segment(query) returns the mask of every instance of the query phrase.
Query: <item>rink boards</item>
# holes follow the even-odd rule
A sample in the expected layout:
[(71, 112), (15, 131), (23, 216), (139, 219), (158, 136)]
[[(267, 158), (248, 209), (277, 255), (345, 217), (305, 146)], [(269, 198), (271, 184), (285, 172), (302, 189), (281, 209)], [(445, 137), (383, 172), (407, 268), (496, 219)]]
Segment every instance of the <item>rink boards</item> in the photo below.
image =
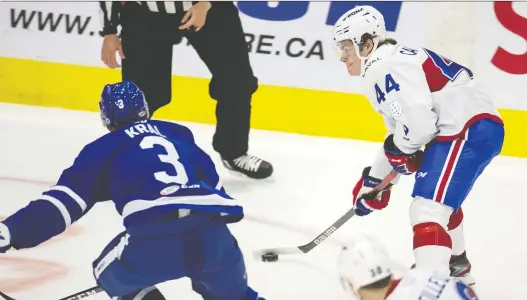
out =
[[(324, 136), (375, 141), (382, 141), (385, 131), (381, 118), (371, 107), (369, 103), (362, 95), (265, 85), (261, 85), (253, 100), (252, 128), (274, 130), (319, 136)], [(120, 72), (98, 68), (25, 60), (0, 58), (0, 78), (4, 78), (0, 84), (0, 100), (6, 102), (92, 111), (97, 111), (101, 88), (105, 83), (120, 81)], [(176, 88), (171, 105), (160, 110), (156, 117), (165, 119), (197, 122), (211, 124), (215, 124), (214, 103), (208, 96), (208, 79), (174, 76), (172, 82)], [(499, 109), (506, 125), (506, 137), (502, 155), (527, 157), (527, 111), (507, 109)], [(10, 70), (10, 74), (5, 74), (4, 70)]]
[[(382, 141), (385, 131), (381, 118), (360, 93), (358, 81), (348, 76), (335, 55), (331, 43), (331, 29), (337, 17), (353, 5), (345, 2), (290, 3), (280, 2), (274, 6), (265, 2), (238, 4), (246, 33), (252, 65), (261, 85), (253, 98), (252, 128), (313, 135), (373, 141)], [(120, 81), (120, 71), (106, 69), (100, 60), (101, 39), (97, 34), (99, 26), (95, 3), (4, 3), (0, 5), (0, 101), (80, 110), (97, 111), (100, 93), (104, 84)], [(506, 138), (502, 155), (527, 157), (527, 99), (524, 94), (524, 88), (527, 83), (527, 53), (525, 47), (527, 20), (527, 3), (425, 3), (377, 2), (372, 4), (383, 13), (389, 34), (411, 46), (425, 45), (471, 68), (499, 108), (506, 126)], [(174, 47), (172, 103), (155, 114), (160, 118), (213, 124), (215, 102), (208, 95), (209, 71), (184, 39)]]

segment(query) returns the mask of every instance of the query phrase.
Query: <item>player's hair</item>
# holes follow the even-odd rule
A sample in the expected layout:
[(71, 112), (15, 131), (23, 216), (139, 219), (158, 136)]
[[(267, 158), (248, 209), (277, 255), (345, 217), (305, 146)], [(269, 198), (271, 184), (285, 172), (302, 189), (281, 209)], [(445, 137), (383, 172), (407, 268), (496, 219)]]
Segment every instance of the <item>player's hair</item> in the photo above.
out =
[(386, 287), (390, 284), (392, 280), (392, 276), (388, 276), (384, 278), (368, 285), (362, 287), (361, 289), (370, 290), (376, 290), (381, 289)]
[(387, 38), (381, 41), (380, 42), (378, 47), (382, 47), (381, 46), (389, 44), (390, 45), (396, 45), (398, 43), (395, 39), (389, 38)]
[[(359, 49), (362, 50), (364, 45), (367, 40), (373, 40), (374, 36), (373, 35), (369, 33), (366, 33), (361, 36), (360, 46)], [(391, 45), (395, 45), (398, 43), (395, 39), (389, 38), (388, 38), (381, 40), (379, 43), (378, 48), (384, 45), (388, 45), (387, 44)]]

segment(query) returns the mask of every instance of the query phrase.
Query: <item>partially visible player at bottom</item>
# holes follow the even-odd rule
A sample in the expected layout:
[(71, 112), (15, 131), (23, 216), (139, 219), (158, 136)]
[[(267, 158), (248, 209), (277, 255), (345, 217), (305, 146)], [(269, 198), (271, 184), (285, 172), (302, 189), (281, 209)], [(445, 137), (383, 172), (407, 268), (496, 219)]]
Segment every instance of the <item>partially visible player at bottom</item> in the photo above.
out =
[(81, 218), (99, 201), (112, 200), (123, 221), (126, 230), (110, 242), (93, 264), (93, 271), (97, 283), (112, 299), (129, 300), (159, 300), (166, 299), (154, 285), (167, 281), (187, 277), (191, 279), (193, 289), (205, 299), (216, 300), (246, 300), (259, 299), (257, 293), (248, 286), (244, 260), (236, 240), (230, 232), (226, 224), (236, 222), (243, 218), (243, 209), (224, 191), (214, 164), (208, 155), (196, 145), (191, 131), (183, 126), (168, 122), (149, 120), (149, 111), (144, 95), (133, 82), (124, 82), (105, 86), (100, 103), (101, 116), (104, 125), (110, 132), (84, 147), (71, 167), (63, 171), (57, 183), (38, 198), (0, 223), (0, 254), (12, 248), (20, 249), (33, 247), (61, 233), (70, 225)]
[[(360, 77), (363, 92), (374, 109), (382, 115), (388, 134), (381, 149), (371, 165), (365, 168), (353, 191), (353, 201), (357, 215), (363, 216), (385, 208), (389, 202), (391, 185), (372, 200), (367, 193), (375, 186), (393, 169), (404, 175), (415, 174), (415, 182), (412, 194), (413, 200), (410, 206), (410, 222), (413, 229), (413, 250), (417, 267), (434, 268), (443, 274), (461, 278), (467, 283), (476, 283), (471, 274), (471, 265), (467, 257), (463, 229), (463, 215), (462, 206), (477, 180), (491, 162), (501, 151), (504, 140), (504, 126), (500, 115), (488, 95), (482, 91), (472, 71), (426, 48), (409, 48), (386, 36), (386, 30), (383, 15), (372, 6), (357, 6), (341, 16), (335, 24), (333, 31), (334, 42), (341, 53), (340, 59), (350, 75)], [(367, 121), (363, 126), (364, 130), (369, 130)]]
[(378, 240), (368, 236), (357, 236), (344, 247), (338, 259), (338, 267), (342, 285), (345, 290), (353, 294), (360, 300), (423, 300), (427, 299), (442, 300), (478, 300), (476, 294), (468, 285), (457, 279), (441, 275), (431, 269), (416, 268), (411, 270), (399, 279), (395, 278), (393, 271), (393, 263), (384, 247)]

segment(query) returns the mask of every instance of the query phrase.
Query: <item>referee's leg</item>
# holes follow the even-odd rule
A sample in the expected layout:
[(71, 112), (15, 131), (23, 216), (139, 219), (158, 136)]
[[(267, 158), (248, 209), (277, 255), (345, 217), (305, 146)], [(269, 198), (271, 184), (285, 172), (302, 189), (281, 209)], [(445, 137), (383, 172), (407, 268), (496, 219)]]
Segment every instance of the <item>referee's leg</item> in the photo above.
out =
[(210, 96), (217, 101), (216, 110), (217, 126), (213, 141), (213, 147), (221, 155), (224, 166), (253, 178), (264, 178), (270, 176), (273, 170), (271, 164), (254, 156), (247, 154), (250, 126), (252, 94), (258, 89), (257, 79), (254, 75), (250, 64), (247, 46), (242, 26), (237, 9), (232, 2), (215, 2), (208, 13), (205, 26), (198, 32), (187, 32), (186, 36), (201, 58), (206, 64), (213, 76), (209, 86)]
[[(126, 58), (122, 62), (122, 76), (123, 80), (132, 80), (144, 93), (148, 103), (151, 117), (156, 110), (170, 102), (171, 98), (171, 76), (173, 39), (165, 33), (166, 29), (175, 26), (170, 21), (167, 16), (160, 16), (153, 13), (142, 10), (138, 3), (130, 2), (123, 7), (121, 15), (122, 33), (121, 37), (122, 41), (123, 51)], [(176, 30), (171, 30), (173, 34)]]

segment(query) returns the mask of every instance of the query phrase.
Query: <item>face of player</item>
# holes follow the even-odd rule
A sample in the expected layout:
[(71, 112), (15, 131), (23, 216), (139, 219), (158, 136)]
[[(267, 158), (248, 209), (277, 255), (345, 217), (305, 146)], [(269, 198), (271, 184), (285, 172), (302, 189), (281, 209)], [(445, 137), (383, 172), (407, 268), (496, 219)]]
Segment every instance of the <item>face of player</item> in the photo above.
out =
[(359, 76), (361, 72), (361, 61), (356, 52), (353, 42), (349, 40), (339, 42), (339, 49), (340, 47), (341, 56), (340, 60), (345, 64), (348, 72), (350, 76)]

